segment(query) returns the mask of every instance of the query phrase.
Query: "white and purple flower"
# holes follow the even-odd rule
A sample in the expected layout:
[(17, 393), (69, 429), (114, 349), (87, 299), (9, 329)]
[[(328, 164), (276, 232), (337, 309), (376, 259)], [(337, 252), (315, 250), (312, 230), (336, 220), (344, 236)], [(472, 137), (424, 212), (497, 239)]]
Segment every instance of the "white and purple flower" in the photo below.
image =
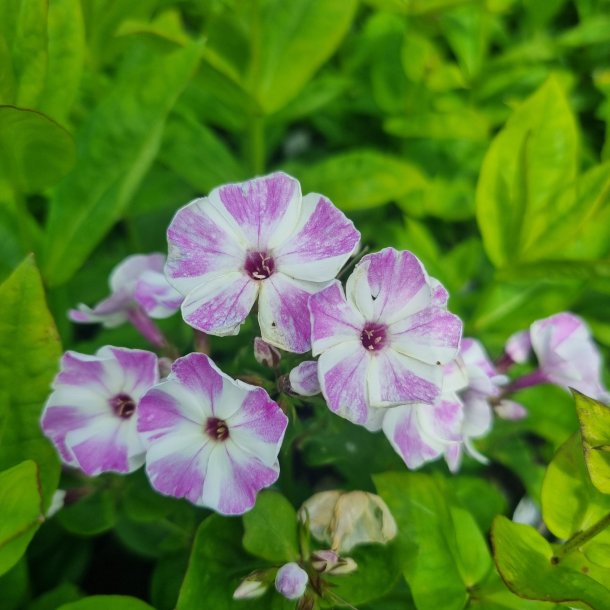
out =
[(273, 484), (279, 476), (278, 455), (288, 420), (277, 404), (271, 400), (265, 390), (232, 379), (217, 368), (210, 358), (201, 353), (193, 353), (174, 361), (169, 377), (150, 390), (141, 402), (138, 429), (147, 447), (146, 470), (153, 487), (163, 494), (178, 497), (185, 497), (194, 504), (209, 507), (225, 515), (241, 514), (253, 507), (258, 491)]
[(141, 398), (158, 380), (157, 355), (146, 351), (106, 346), (99, 349), (95, 356), (69, 351), (62, 356), (60, 370), (53, 383), (53, 391), (46, 403), (42, 416), (41, 423), (45, 435), (51, 439), (66, 464), (79, 468), (90, 476), (110, 471), (122, 473), (132, 472), (144, 463), (144, 448), (137, 430), (137, 422)]
[(109, 280), (111, 295), (100, 302), (92, 309), (81, 303), (77, 309), (70, 310), (68, 315), (71, 320), (78, 323), (100, 323), (111, 329), (129, 320), (140, 331), (145, 338), (155, 345), (164, 345), (164, 339), (150, 318), (162, 319), (171, 316), (180, 308), (183, 298), (167, 281), (163, 273), (165, 258), (162, 254), (130, 255), (112, 271)]
[(460, 319), (446, 310), (446, 292), (439, 284), (428, 277), (420, 261), (410, 252), (387, 248), (378, 253), (365, 256), (348, 279), (345, 295), (338, 280), (311, 297), (309, 302), (312, 324), (312, 348), (314, 356), (319, 355), (318, 372), (323, 395), (332, 411), (354, 422), (372, 428), (380, 428), (379, 416), (370, 407), (391, 407), (408, 403), (434, 404), (440, 393), (442, 384), (442, 365), (454, 359), (458, 351), (462, 328)]
[(258, 297), (258, 317), (262, 337), (267, 343), (288, 351), (302, 353), (310, 350), (310, 327), (307, 305), (309, 296), (325, 287), (356, 249), (360, 235), (351, 221), (326, 198), (317, 194), (302, 196), (298, 181), (279, 171), (267, 176), (236, 184), (229, 184), (213, 190), (208, 197), (194, 200), (177, 212), (168, 229), (169, 255), (166, 270), (169, 281), (186, 297), (181, 309), (185, 321), (196, 329), (218, 336), (236, 335)]
[(525, 362), (533, 350), (538, 362), (538, 370), (514, 381), (511, 385), (512, 390), (520, 389), (541, 383), (552, 383), (567, 388), (571, 387), (598, 400), (608, 400), (609, 395), (601, 380), (601, 355), (584, 320), (569, 312), (564, 312), (533, 322), (528, 331), (522, 331), (510, 337), (507, 343), (506, 352), (514, 362)]

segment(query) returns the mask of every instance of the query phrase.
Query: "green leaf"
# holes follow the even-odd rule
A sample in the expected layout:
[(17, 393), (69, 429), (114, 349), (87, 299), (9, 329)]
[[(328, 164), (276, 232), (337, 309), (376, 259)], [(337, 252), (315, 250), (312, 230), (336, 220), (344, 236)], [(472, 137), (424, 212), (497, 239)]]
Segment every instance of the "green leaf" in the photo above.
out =
[(110, 92), (89, 117), (81, 129), (78, 137), (79, 159), (74, 169), (58, 186), (52, 201), (45, 245), (44, 273), (50, 284), (58, 285), (69, 280), (106, 233), (121, 216), (158, 151), (166, 117), (197, 66), (201, 52), (201, 45), (197, 43), (162, 57), (152, 54), (127, 66)]
[(372, 208), (404, 197), (408, 192), (423, 188), (426, 183), (424, 176), (415, 166), (401, 159), (370, 150), (353, 150), (349, 152), (336, 155), (298, 172), (297, 177), (302, 181), (304, 193), (313, 192), (322, 193), (341, 209), (349, 211)]
[(512, 114), (505, 127), (494, 139), (485, 157), (478, 182), (476, 196), (477, 218), (487, 253), (495, 266), (500, 267), (523, 259), (524, 253), (539, 239), (543, 239), (544, 232), (556, 213), (556, 202), (561, 193), (570, 186), (576, 177), (578, 156), (578, 132), (576, 122), (563, 89), (555, 78), (550, 78)]
[(26, 607), (26, 610), (56, 610), (60, 605), (76, 601), (83, 596), (74, 584), (68, 582), (64, 582), (51, 590), (38, 597)]
[(0, 577), (0, 600), (2, 600), (2, 610), (21, 610), (29, 598), (30, 594), (30, 579), (27, 560), (24, 556), (11, 569)]
[[(233, 600), (232, 595), (243, 578), (252, 571), (262, 567), (260, 561), (245, 554), (241, 544), (243, 529), (240, 520), (224, 518), (218, 515), (211, 515), (200, 526), (193, 544), (191, 556), (178, 601), (176, 610), (197, 610), (207, 607), (217, 610), (265, 610), (270, 608), (269, 595), (257, 600)], [(273, 592), (273, 597), (280, 597)]]
[(160, 160), (197, 189), (199, 193), (206, 194), (212, 189), (223, 184), (245, 180), (248, 176), (247, 172), (222, 140), (209, 128), (199, 122), (193, 116), (179, 115), (169, 120), (164, 133), (163, 142), (160, 155)]
[(610, 591), (595, 580), (576, 570), (555, 561), (552, 546), (532, 527), (513, 523), (505, 517), (499, 516), (495, 519), (492, 531), (492, 540), (496, 565), (506, 585), (516, 594), (527, 599), (562, 602), (572, 605), (579, 602), (585, 603), (592, 610), (604, 610), (610, 607)]
[(4, 182), (20, 193), (38, 193), (58, 182), (74, 166), (75, 148), (73, 140), (69, 133), (57, 123), (41, 113), (11, 106), (0, 106), (0, 183)]
[(246, 89), (250, 91), (261, 107), (268, 114), (279, 110), (295, 97), (324, 62), (333, 54), (350, 27), (357, 7), (357, 0), (293, 0), (288, 3), (283, 0), (269, 0), (259, 14), (254, 10), (251, 40), (252, 60), (246, 82)]
[(245, 549), (252, 554), (273, 562), (287, 562), (297, 560), (299, 555), (296, 512), (291, 503), (282, 495), (273, 491), (267, 491), (258, 494), (255, 507), (243, 516), (244, 532), (243, 544)]
[(542, 490), (541, 502), (544, 522), (552, 533), (560, 539), (568, 539), (574, 534), (590, 527), (596, 523), (610, 511), (610, 497), (603, 494), (592, 485), (586, 469), (582, 450), (580, 434), (576, 433), (560, 448), (547, 468)]
[(5, 573), (15, 565), (24, 553), (29, 543), (40, 524), (44, 519), (41, 494), (39, 485), (37, 464), (29, 460), (0, 473), (0, 575)]
[(48, 12), (48, 67), (45, 87), (40, 99), (39, 108), (43, 111), (59, 121), (66, 121), (77, 97), (81, 80), (86, 53), (85, 28), (80, 0), (50, 0)]
[[(7, 0), (0, 3), (0, 41), (4, 39), (7, 49), (8, 62), (3, 62), (3, 70), (12, 72), (11, 80), (14, 84), (11, 97), (0, 98), (0, 103), (8, 103), (26, 107), (35, 107), (43, 89), (46, 75), (47, 61), (47, 0)], [(7, 92), (1, 91), (5, 96)]]
[(44, 403), (49, 395), (51, 382), (56, 372), (61, 353), (61, 346), (53, 320), (47, 308), (41, 278), (32, 257), (28, 257), (0, 287), (0, 298), (3, 313), (0, 319), (0, 386), (3, 390), (0, 405), (0, 468), (7, 468), (29, 458), (38, 463), (44, 507), (48, 506), (59, 481), (59, 460), (53, 446), (42, 434), (39, 423)]
[(600, 402), (573, 389), (577, 413), (580, 424), (585, 461), (589, 475), (594, 486), (604, 494), (610, 494), (610, 408)]
[(114, 495), (111, 490), (102, 488), (60, 510), (56, 517), (57, 521), (68, 531), (77, 535), (92, 536), (112, 529), (116, 522), (116, 513)]
[(417, 544), (417, 553), (410, 553), (410, 560), (404, 565), (404, 575), (409, 585), (418, 610), (462, 610), (468, 602), (468, 590), (484, 578), (490, 570), (492, 563), (485, 541), (472, 516), (448, 497), (448, 490), (441, 479), (415, 473), (384, 473), (373, 477), (378, 493), (386, 502), (398, 525), (398, 544)]
[(101, 595), (97, 596), (93, 596), (60, 606), (57, 610), (150, 610), (154, 610), (151, 606), (136, 598), (127, 596), (109, 595)]

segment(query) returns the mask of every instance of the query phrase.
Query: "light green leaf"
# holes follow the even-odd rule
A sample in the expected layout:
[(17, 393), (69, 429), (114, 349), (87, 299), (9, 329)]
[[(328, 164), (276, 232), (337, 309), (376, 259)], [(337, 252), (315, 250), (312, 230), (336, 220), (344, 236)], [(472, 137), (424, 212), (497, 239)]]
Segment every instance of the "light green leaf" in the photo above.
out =
[(472, 108), (465, 107), (455, 111), (419, 113), (406, 117), (391, 118), (384, 122), (384, 129), (390, 134), (405, 138), (428, 138), (438, 140), (448, 140), (457, 139), (483, 141), (487, 140), (489, 129), (489, 123), (484, 115)]
[(19, 193), (38, 193), (58, 182), (74, 166), (75, 150), (73, 139), (67, 131), (49, 117), (34, 111), (8, 106), (0, 106), (0, 180)]
[(25, 551), (29, 543), (40, 524), (44, 519), (40, 486), (37, 465), (32, 461), (28, 460), (0, 473), (0, 575), (5, 573), (16, 564)]
[(245, 549), (252, 554), (274, 562), (284, 562), (295, 561), (299, 556), (296, 512), (291, 503), (282, 495), (273, 491), (267, 491), (258, 494), (255, 507), (243, 516), (244, 532), (243, 544)]
[(563, 33), (559, 38), (559, 43), (564, 46), (569, 47), (580, 47), (590, 45), (607, 43), (610, 42), (610, 16), (606, 14), (600, 14), (586, 19), (573, 28)]
[(333, 54), (349, 28), (355, 15), (357, 0), (293, 0), (289, 3), (282, 0), (269, 0), (259, 14), (254, 13), (251, 40), (252, 60), (246, 82), (246, 89), (251, 92), (266, 113), (275, 112), (292, 100), (312, 77), (317, 70)]
[(124, 71), (108, 95), (92, 113), (80, 131), (78, 141), (79, 159), (74, 169), (58, 186), (52, 202), (44, 251), (44, 272), (49, 283), (55, 286), (65, 282), (70, 278), (122, 214), (158, 151), (166, 117), (197, 66), (201, 52), (201, 45), (197, 43), (161, 57), (151, 54)]
[(604, 494), (610, 494), (610, 408), (598, 401), (588, 397), (577, 391), (573, 390), (577, 412), (580, 424), (585, 461), (589, 475), (594, 486)]
[(554, 563), (554, 553), (550, 544), (532, 527), (513, 523), (505, 517), (499, 516), (495, 519), (492, 531), (492, 540), (496, 564), (504, 581), (513, 592), (527, 599), (535, 599), (549, 601), (565, 602), (571, 605), (582, 601), (590, 610), (606, 610), (610, 605), (610, 591), (595, 580), (568, 566), (564, 566), (562, 562)]
[(551, 78), (513, 113), (503, 130), (495, 137), (485, 157), (478, 182), (476, 196), (477, 218), (487, 253), (495, 266), (502, 267), (511, 262), (523, 260), (524, 254), (544, 233), (555, 213), (557, 199), (573, 182), (576, 176), (578, 157), (578, 132), (576, 122), (565, 94), (557, 79)]
[(86, 54), (85, 33), (85, 27), (80, 0), (50, 0), (48, 12), (48, 67), (45, 87), (40, 99), (39, 108), (43, 111), (59, 121), (66, 121), (78, 94)]
[(211, 189), (223, 184), (245, 180), (248, 176), (247, 172), (222, 140), (209, 128), (198, 122), (193, 116), (184, 114), (173, 117), (169, 120), (165, 130), (160, 155), (160, 160), (172, 169), (174, 173), (183, 178), (196, 188), (201, 195), (207, 194)]
[(100, 595), (86, 598), (60, 606), (57, 610), (154, 610), (151, 606), (136, 598), (127, 596), (109, 595)]
[(27, 459), (33, 459), (38, 465), (44, 506), (48, 506), (59, 481), (59, 462), (56, 451), (48, 440), (42, 434), (39, 423), (44, 403), (49, 395), (51, 382), (57, 369), (61, 351), (61, 346), (53, 320), (47, 308), (41, 279), (32, 257), (28, 257), (0, 287), (0, 300), (3, 314), (0, 318), (0, 386), (2, 390), (0, 410), (0, 468), (7, 468)]
[(442, 480), (416, 473), (384, 473), (373, 477), (378, 493), (386, 502), (398, 525), (398, 544), (416, 544), (419, 550), (410, 553), (410, 560), (405, 564), (403, 573), (409, 585), (418, 610), (461, 610), (466, 606), (469, 597), (467, 589), (484, 578), (492, 565), (490, 555), (483, 537), (472, 516), (448, 498), (447, 488), (442, 484)]
[(576, 433), (560, 448), (549, 465), (544, 479), (541, 499), (543, 519), (550, 531), (560, 539), (568, 539), (574, 534), (592, 526), (610, 511), (610, 496), (605, 496), (592, 485), (586, 469), (582, 450), (580, 434)]
[(346, 153), (339, 154), (297, 172), (297, 177), (301, 180), (304, 193), (313, 192), (322, 193), (341, 209), (348, 211), (371, 208), (399, 199), (411, 191), (423, 188), (426, 181), (421, 171), (407, 161), (371, 150), (353, 150)]
[(0, 54), (10, 61), (2, 63), (2, 71), (11, 71), (14, 87), (11, 98), (0, 98), (1, 103), (35, 108), (44, 86), (47, 66), (47, 0), (3, 0), (0, 4), (0, 40), (4, 40), (6, 47)]

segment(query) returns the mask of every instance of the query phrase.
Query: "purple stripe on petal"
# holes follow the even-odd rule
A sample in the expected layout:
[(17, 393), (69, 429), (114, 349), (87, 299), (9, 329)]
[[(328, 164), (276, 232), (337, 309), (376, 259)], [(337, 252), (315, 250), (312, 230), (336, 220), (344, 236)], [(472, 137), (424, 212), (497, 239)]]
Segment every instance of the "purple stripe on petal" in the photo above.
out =
[(420, 428), (430, 438), (435, 438), (444, 442), (458, 442), (462, 440), (462, 426), (464, 418), (464, 407), (456, 394), (443, 394), (439, 400), (433, 405), (423, 405), (419, 407), (417, 411)]
[(113, 357), (118, 363), (121, 368), (124, 379), (124, 383), (122, 390), (128, 394), (137, 401), (141, 398), (148, 389), (158, 382), (159, 378), (158, 367), (158, 362), (156, 354), (143, 350), (107, 346), (102, 348), (97, 352), (100, 357)]
[(212, 407), (223, 389), (223, 377), (211, 360), (207, 355), (199, 353), (192, 353), (178, 359), (173, 363), (171, 377), (175, 379), (191, 391), (196, 396), (200, 396)]
[(266, 249), (292, 232), (300, 211), (301, 192), (299, 182), (280, 171), (264, 177), (251, 180), (242, 183), (225, 185), (210, 193), (210, 199), (218, 198), (232, 219), (245, 235), (250, 247), (260, 250)]
[(276, 273), (262, 283), (259, 299), (259, 309), (258, 318), (262, 337), (266, 342), (285, 350), (297, 353), (303, 353), (311, 349), (311, 331), (308, 306), (308, 301), (311, 294), (321, 288), (324, 284), (314, 284), (293, 279), (281, 273)]
[(418, 408), (426, 408), (417, 405), (392, 408), (388, 410), (383, 422), (383, 430), (391, 445), (410, 469), (417, 469), (427, 462), (438, 458), (442, 453), (441, 447), (433, 447), (423, 436), (420, 430), (417, 417)]
[(314, 356), (318, 355), (323, 351), (339, 344), (345, 341), (360, 340), (360, 336), (365, 324), (364, 318), (352, 305), (348, 303), (343, 292), (340, 282), (335, 280), (331, 285), (310, 297), (308, 305), (310, 310), (312, 330), (312, 351)]
[(57, 387), (64, 384), (78, 386), (84, 386), (89, 387), (93, 390), (103, 393), (107, 393), (107, 383), (106, 372), (103, 363), (97, 358), (71, 351), (68, 351), (62, 356), (60, 365), (61, 369), (54, 381), (53, 387)]
[(462, 322), (458, 317), (439, 307), (431, 306), (392, 324), (389, 328), (392, 348), (404, 354), (420, 360), (429, 364), (444, 364), (452, 360), (457, 356), (462, 332)]
[(241, 236), (239, 232), (232, 231), (217, 215), (209, 198), (195, 200), (179, 210), (174, 217), (167, 231), (169, 253), (166, 268), (168, 278), (182, 293), (187, 294), (212, 276), (239, 270), (243, 265), (245, 258), (245, 249), (240, 242)]
[(288, 275), (300, 279), (319, 282), (332, 280), (357, 246), (360, 236), (353, 223), (326, 198), (316, 194), (311, 194), (304, 197), (300, 219), (293, 235), (274, 251), (274, 257), (277, 268)]
[(192, 292), (188, 294), (182, 306), (183, 319), (191, 326), (206, 333), (221, 336), (237, 334), (241, 325), (249, 313), (256, 299), (259, 288), (258, 283), (240, 272), (235, 272), (202, 284)]
[[(371, 321), (379, 321), (389, 324), (405, 315), (415, 312), (430, 304), (432, 295), (425, 271), (419, 259), (409, 251), (398, 251), (392, 248), (387, 248), (377, 253), (365, 256), (360, 263), (366, 271), (366, 275), (354, 273), (354, 283), (366, 282), (366, 287), (348, 286), (349, 291), (357, 295), (359, 308), (365, 313), (371, 310), (372, 316)], [(365, 294), (368, 298), (362, 303)]]
[(386, 349), (374, 355), (369, 371), (370, 404), (375, 407), (399, 405), (405, 403), (421, 402), (432, 405), (439, 396), (442, 384), (442, 371), (440, 366), (428, 365), (390, 349)]
[[(77, 444), (71, 445), (72, 452), (78, 462), (81, 469), (90, 477), (107, 471), (126, 473), (130, 471), (127, 446), (119, 442), (119, 429), (123, 424), (118, 421), (113, 427), (105, 426), (105, 430), (88, 438)], [(70, 446), (70, 434), (67, 438), (67, 442)]]
[(343, 343), (324, 352), (320, 357), (318, 361), (319, 378), (323, 394), (331, 410), (355, 423), (364, 424), (369, 420), (367, 386), (367, 373), (369, 365), (369, 356), (357, 341)]

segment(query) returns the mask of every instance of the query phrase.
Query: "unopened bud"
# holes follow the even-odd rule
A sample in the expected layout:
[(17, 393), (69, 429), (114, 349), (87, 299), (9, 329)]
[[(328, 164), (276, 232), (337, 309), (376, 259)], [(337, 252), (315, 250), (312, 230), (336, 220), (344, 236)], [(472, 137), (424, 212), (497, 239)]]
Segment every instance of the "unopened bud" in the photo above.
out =
[(254, 355), (257, 362), (262, 365), (272, 368), (276, 368), (280, 362), (281, 356), (281, 352), (275, 347), (267, 343), (261, 337), (256, 337), (254, 340)]
[(303, 596), (305, 592), (309, 578), (307, 574), (296, 562), (291, 562), (282, 566), (278, 571), (275, 580), (275, 587), (278, 592), (288, 599), (295, 600)]
[(290, 388), (293, 393), (303, 396), (313, 396), (320, 393), (321, 389), (318, 377), (318, 365), (317, 361), (305, 361), (290, 371), (289, 376)]
[(270, 584), (270, 580), (265, 571), (256, 571), (244, 578), (233, 594), (233, 599), (239, 600), (254, 599), (261, 597), (267, 590)]
[(340, 575), (349, 573), (357, 569), (357, 564), (352, 558), (341, 558), (338, 554), (331, 550), (321, 550), (313, 553), (311, 558), (312, 562), (312, 566), (318, 573), (326, 573), (336, 575)]
[(374, 543), (387, 543), (395, 537), (397, 532), (396, 523), (384, 501), (377, 495), (366, 492), (357, 491), (344, 493), (339, 491), (317, 493), (304, 503), (299, 513), (302, 521), (309, 517), (311, 534), (316, 538), (331, 545), (331, 549), (337, 552), (347, 552), (359, 544)]

